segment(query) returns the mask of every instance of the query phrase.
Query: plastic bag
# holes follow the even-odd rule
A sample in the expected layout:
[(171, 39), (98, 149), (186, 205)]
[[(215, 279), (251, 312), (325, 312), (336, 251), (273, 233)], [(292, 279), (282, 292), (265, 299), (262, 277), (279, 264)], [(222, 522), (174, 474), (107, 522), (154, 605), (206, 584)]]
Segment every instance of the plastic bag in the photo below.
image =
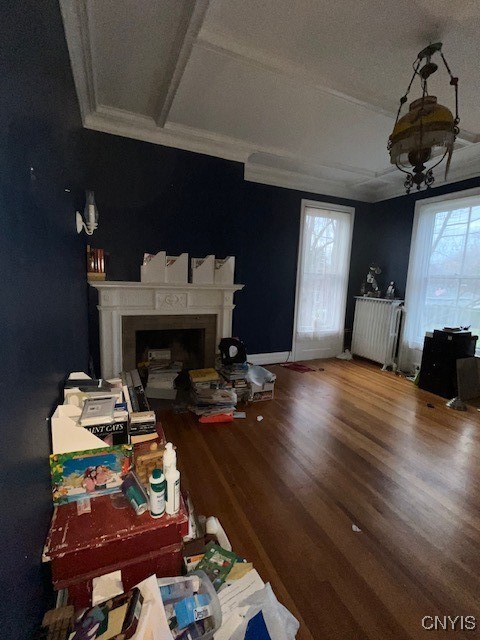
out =
[(243, 620), (230, 637), (230, 640), (248, 640), (247, 628), (251, 622), (261, 611), (266, 629), (265, 639), (269, 638), (272, 640), (294, 640), (299, 627), (299, 623), (295, 617), (278, 601), (270, 585), (266, 584), (264, 588), (252, 594), (241, 603), (241, 607), (248, 607), (244, 616)]
[(258, 386), (262, 386), (266, 383), (273, 382), (276, 380), (276, 374), (273, 373), (262, 367), (258, 365), (250, 365), (248, 370), (247, 377), (248, 381)]

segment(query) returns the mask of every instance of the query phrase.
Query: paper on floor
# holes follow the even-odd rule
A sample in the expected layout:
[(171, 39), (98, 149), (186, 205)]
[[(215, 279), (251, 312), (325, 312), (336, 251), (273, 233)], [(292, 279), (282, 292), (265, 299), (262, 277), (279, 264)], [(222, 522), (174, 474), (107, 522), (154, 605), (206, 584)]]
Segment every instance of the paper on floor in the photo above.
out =
[(122, 580), (121, 571), (119, 570), (93, 578), (92, 584), (93, 588), (92, 595), (92, 607), (107, 600), (123, 593), (124, 592)]

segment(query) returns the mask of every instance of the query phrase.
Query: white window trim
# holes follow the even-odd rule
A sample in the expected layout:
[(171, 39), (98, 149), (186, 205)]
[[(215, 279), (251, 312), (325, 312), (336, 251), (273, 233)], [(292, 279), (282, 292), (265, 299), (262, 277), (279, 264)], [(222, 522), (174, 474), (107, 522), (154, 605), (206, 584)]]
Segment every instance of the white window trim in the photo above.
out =
[[(415, 202), (414, 217), (410, 247), (406, 285), (405, 306), (405, 314), (408, 314), (409, 292), (412, 275), (410, 270), (416, 241), (421, 208), (439, 202), (447, 202), (453, 200), (458, 200), (471, 197), (480, 196), (480, 186), (476, 188), (453, 192), (446, 194), (427, 198), (419, 199)], [(404, 370), (409, 370), (420, 366), (420, 362), (422, 357), (422, 349), (409, 348), (406, 344), (401, 344), (400, 363), (400, 367)]]
[[(351, 215), (351, 223), (349, 243), (348, 263), (351, 264), (351, 253), (353, 237), (353, 233), (355, 218), (355, 208), (349, 206), (313, 200), (301, 199), (300, 227), (299, 232), (296, 283), (293, 332), (292, 339), (292, 361), (296, 360), (295, 346), (296, 342), (298, 309), (299, 299), (300, 271), (303, 260), (303, 235), (305, 223), (306, 212), (306, 208), (310, 207), (330, 211), (337, 211)], [(345, 294), (344, 315), (346, 314), (347, 299), (348, 291), (348, 282)]]

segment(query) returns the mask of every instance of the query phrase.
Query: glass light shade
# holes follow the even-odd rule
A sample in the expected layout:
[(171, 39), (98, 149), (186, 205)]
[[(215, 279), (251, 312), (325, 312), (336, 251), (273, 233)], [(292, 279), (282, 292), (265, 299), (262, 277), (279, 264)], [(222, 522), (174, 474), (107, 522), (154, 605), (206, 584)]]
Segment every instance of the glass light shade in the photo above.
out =
[(84, 219), (87, 224), (98, 223), (98, 210), (95, 202), (94, 191), (88, 190), (86, 192), (86, 199), (84, 213)]
[(423, 165), (438, 155), (434, 150), (441, 149), (440, 155), (446, 155), (451, 156), (456, 135), (454, 118), (450, 110), (442, 105), (438, 104), (436, 96), (427, 96), (411, 103), (407, 114), (398, 120), (390, 137), (390, 153), (391, 163), (406, 170)]
[(87, 190), (83, 217), (77, 210), (76, 215), (76, 223), (77, 233), (80, 233), (83, 229), (88, 235), (92, 235), (97, 228), (99, 216), (97, 207), (95, 201), (94, 192)]

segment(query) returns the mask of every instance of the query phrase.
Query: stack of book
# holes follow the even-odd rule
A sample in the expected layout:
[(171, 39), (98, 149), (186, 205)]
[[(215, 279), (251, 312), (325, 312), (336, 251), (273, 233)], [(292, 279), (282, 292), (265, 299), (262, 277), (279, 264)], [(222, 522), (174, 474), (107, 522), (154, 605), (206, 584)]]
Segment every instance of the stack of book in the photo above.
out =
[(128, 430), (131, 444), (133, 444), (157, 438), (156, 427), (156, 420), (155, 413), (150, 408), (138, 371), (134, 370), (122, 372), (121, 377), (122, 377), (123, 391), (127, 405), (129, 417), (129, 426)]
[(238, 363), (230, 365), (223, 365), (220, 370), (220, 373), (225, 380), (234, 388), (237, 395), (237, 401), (247, 401), (250, 391), (249, 385), (247, 380), (248, 364), (246, 363)]
[(184, 363), (178, 362), (173, 362), (162, 360), (153, 360), (149, 360), (148, 371), (148, 379), (145, 391), (147, 397), (161, 399), (175, 399), (176, 393), (174, 382), (182, 369)]
[(190, 410), (200, 417), (200, 421), (205, 422), (228, 421), (233, 419), (233, 414), (237, 401), (237, 397), (234, 389), (230, 388), (223, 381), (215, 369), (207, 369), (193, 370), (189, 372), (192, 388)]

